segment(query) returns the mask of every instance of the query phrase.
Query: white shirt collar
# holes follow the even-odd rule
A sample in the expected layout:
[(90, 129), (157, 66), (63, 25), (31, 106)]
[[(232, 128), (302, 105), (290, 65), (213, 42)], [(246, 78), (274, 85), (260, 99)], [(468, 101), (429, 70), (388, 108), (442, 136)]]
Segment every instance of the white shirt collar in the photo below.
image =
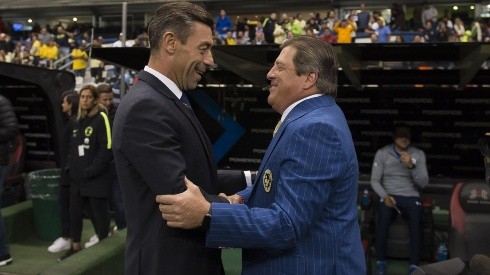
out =
[(153, 69), (148, 66), (145, 66), (143, 70), (153, 75), (157, 78), (168, 88), (172, 91), (179, 100), (181, 98), (183, 93), (177, 86), (174, 82), (164, 75), (157, 71)]
[(283, 113), (281, 117), (281, 124), (287, 116), (295, 106), (296, 106), (300, 103), (308, 99), (314, 98), (317, 97), (324, 95), (322, 94), (315, 94), (301, 99), (295, 102), (288, 107)]

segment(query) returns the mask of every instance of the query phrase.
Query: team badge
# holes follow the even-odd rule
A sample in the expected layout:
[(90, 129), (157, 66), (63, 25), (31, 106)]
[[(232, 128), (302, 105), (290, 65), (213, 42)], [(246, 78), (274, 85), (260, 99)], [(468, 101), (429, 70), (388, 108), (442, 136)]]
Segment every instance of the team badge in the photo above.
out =
[(93, 132), (93, 128), (91, 126), (87, 126), (89, 127), (85, 128), (85, 136), (89, 137), (90, 136), (91, 136)]
[(268, 169), (267, 169), (264, 174), (263, 177), (263, 182), (264, 188), (266, 192), (270, 192), (272, 184), (273, 179), (272, 172)]

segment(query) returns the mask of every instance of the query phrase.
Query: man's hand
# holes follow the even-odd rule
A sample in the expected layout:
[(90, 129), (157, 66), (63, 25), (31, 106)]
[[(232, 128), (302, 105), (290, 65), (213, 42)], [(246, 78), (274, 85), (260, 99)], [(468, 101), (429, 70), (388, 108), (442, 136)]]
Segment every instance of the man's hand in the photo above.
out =
[(414, 163), (412, 162), (411, 155), (409, 153), (405, 152), (401, 152), (400, 155), (400, 161), (406, 165), (410, 169), (414, 167)]
[(156, 195), (156, 202), (159, 203), (159, 210), (161, 211), (163, 219), (167, 220), (167, 225), (171, 227), (187, 229), (192, 229), (201, 226), (204, 216), (209, 212), (211, 205), (208, 201), (206, 201), (199, 188), (185, 177), (184, 180), (187, 190), (179, 194), (171, 195)]
[(229, 196), (223, 193), (221, 193), (218, 195), (227, 198), (230, 202), (232, 204), (243, 204), (244, 202), (243, 198), (240, 196), (236, 194)]
[(383, 199), (385, 200), (383, 200), (386, 207), (393, 208), (396, 206), (396, 202), (394, 198), (392, 196), (388, 196)]

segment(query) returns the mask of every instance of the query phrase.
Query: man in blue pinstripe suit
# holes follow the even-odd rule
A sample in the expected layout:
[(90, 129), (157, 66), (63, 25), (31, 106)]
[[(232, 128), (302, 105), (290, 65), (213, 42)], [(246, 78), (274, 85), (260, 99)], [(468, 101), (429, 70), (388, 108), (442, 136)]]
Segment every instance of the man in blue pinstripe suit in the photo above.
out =
[(274, 110), (282, 114), (280, 124), (265, 154), (254, 184), (246, 189), (227, 198), (236, 204), (210, 203), (205, 200), (198, 188), (186, 179), (187, 191), (176, 195), (159, 195), (156, 199), (163, 217), (171, 227), (184, 228), (200, 227), (207, 231), (206, 246), (211, 247), (243, 247), (243, 274), (365, 274), (365, 262), (361, 244), (357, 215), (358, 163), (350, 131), (342, 111), (335, 103), (338, 63), (332, 47), (326, 43), (309, 37), (296, 37), (286, 41), (273, 67), (266, 76), (270, 81), (268, 102)]

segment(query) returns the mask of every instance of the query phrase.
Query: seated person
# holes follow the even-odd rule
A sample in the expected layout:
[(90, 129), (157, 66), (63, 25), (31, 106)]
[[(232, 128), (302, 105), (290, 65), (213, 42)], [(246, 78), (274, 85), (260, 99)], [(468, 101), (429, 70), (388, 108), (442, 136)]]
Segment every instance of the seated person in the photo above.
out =
[(411, 141), (411, 131), (408, 125), (402, 124), (397, 124), (393, 132), (393, 143), (385, 146), (376, 152), (372, 167), (371, 180), (371, 185), (373, 189), (381, 199), (382, 203), (378, 204), (378, 218), (376, 230), (376, 242), (377, 274), (380, 275), (386, 274), (386, 261), (387, 243), (390, 224), (398, 213), (408, 222), (410, 234), (410, 252), (409, 273), (416, 269), (419, 263), (421, 238), (422, 205), (418, 188), (424, 188), (428, 183), (428, 174), (426, 164), (426, 158), (423, 151), (410, 145)]

